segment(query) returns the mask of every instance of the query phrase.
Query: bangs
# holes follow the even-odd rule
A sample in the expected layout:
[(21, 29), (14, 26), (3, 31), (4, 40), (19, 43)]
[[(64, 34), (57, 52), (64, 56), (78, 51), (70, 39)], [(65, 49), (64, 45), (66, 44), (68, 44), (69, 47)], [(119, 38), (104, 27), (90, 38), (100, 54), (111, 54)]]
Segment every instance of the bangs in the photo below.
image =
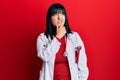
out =
[(63, 13), (61, 14), (65, 15), (65, 9), (57, 8), (53, 9), (52, 8), (51, 15), (54, 15), (58, 13)]

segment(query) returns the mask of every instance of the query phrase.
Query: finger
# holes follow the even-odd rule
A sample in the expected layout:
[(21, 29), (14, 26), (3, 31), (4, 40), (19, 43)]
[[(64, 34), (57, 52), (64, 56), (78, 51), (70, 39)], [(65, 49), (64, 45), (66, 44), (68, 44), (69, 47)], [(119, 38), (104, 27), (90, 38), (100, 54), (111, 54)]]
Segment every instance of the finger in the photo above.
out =
[(66, 33), (66, 29), (64, 28), (62, 28), (62, 32)]
[(59, 27), (57, 24), (56, 26), (57, 30)]
[(60, 28), (63, 28), (65, 26), (61, 25)]
[(66, 29), (65, 28), (65, 33), (67, 33)]
[(61, 29), (66, 31), (66, 28), (64, 27)]
[(65, 29), (65, 27), (63, 26), (61, 27), (59, 28), (61, 29)]

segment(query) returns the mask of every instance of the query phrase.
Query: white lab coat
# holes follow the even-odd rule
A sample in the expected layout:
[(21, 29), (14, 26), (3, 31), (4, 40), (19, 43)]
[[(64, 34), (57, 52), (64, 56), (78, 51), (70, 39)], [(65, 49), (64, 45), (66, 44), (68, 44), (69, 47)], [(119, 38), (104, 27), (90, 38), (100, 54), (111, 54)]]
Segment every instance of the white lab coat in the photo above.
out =
[[(88, 72), (87, 62), (84, 46), (84, 45), (80, 37), (77, 32), (73, 32), (73, 33), (68, 34), (68, 39), (66, 45), (66, 50), (69, 66), (71, 76), (71, 80), (87, 80), (89, 71)], [(43, 34), (45, 33), (42, 33), (38, 36), (37, 41), (37, 47), (38, 57), (43, 60), (42, 70), (40, 70), (40, 75), (39, 80), (53, 80), (54, 64), (56, 54), (58, 51), (60, 47), (61, 43), (54, 37), (52, 41), (49, 36), (48, 38)], [(82, 47), (80, 51), (79, 60), (77, 64), (75, 61), (75, 47), (78, 47), (76, 46), (80, 46)]]

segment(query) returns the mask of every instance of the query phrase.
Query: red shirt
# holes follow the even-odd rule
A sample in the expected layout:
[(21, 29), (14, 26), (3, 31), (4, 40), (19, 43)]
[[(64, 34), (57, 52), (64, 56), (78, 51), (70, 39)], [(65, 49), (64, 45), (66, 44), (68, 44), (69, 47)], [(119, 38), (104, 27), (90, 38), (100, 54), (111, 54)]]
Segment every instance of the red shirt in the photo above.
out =
[(66, 46), (65, 39), (64, 37), (61, 39), (56, 38), (59, 39), (57, 40), (61, 42), (61, 45), (59, 50), (57, 54), (56, 55), (55, 61), (54, 72), (54, 80), (70, 80), (70, 73), (68, 63), (67, 57), (63, 56), (63, 54), (65, 51)]

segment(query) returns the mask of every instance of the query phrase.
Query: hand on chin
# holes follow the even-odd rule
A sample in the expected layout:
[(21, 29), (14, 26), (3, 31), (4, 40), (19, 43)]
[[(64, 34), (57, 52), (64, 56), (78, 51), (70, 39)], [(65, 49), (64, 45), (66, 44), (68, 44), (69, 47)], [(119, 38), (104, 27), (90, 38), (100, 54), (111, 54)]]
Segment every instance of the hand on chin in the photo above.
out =
[(57, 24), (58, 27), (63, 27), (65, 25), (61, 24)]

